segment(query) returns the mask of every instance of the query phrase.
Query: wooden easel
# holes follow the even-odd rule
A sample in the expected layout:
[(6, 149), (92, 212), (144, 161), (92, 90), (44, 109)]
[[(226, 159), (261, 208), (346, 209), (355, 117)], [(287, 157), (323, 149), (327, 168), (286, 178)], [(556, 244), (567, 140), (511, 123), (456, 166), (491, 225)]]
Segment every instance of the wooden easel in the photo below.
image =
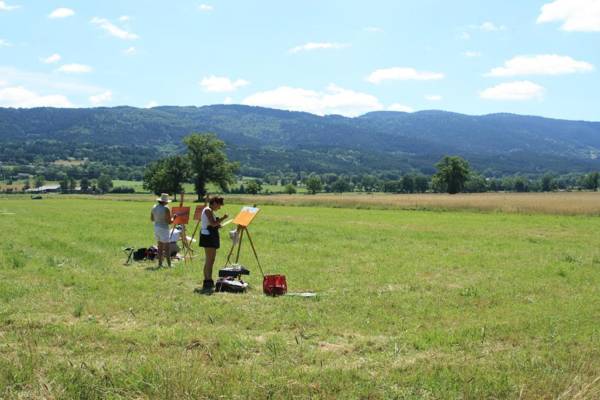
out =
[[(208, 198), (208, 194), (205, 198), (205, 200), (204, 205), (200, 206), (196, 206), (196, 207), (193, 218), (196, 222), (192, 235), (192, 241), (195, 236), (201, 223), (201, 214), (203, 209), (208, 205), (207, 200)], [(193, 250), (191, 249), (191, 245), (186, 248), (186, 249), (184, 253), (184, 260), (190, 251), (192, 254), (191, 258), (195, 257), (193, 255)]]
[[(193, 257), (193, 250), (191, 247), (191, 243), (187, 241), (186, 227), (187, 223), (181, 223), (182, 229), (179, 239), (182, 244), (182, 248), (184, 252), (184, 263), (187, 263), (188, 260), (191, 261)], [(184, 201), (184, 192), (181, 192), (180, 207), (183, 207)], [(175, 229), (175, 225), (177, 225), (177, 219), (173, 220), (174, 225), (171, 231), (170, 238), (173, 234)]]
[[(242, 244), (244, 236), (247, 236), (252, 250), (256, 260), (262, 276), (264, 275), (259, 259), (248, 228), (248, 226), (254, 217), (258, 213), (258, 209), (254, 207), (244, 207), (240, 213), (236, 217), (233, 221), (233, 223), (238, 225), (236, 233), (237, 231), (238, 238), (237, 243), (234, 241), (227, 257), (226, 266), (231, 265), (231, 258), (237, 245), (236, 259), (235, 257), (235, 265), (239, 262)], [(253, 210), (250, 214), (247, 210), (251, 209)]]

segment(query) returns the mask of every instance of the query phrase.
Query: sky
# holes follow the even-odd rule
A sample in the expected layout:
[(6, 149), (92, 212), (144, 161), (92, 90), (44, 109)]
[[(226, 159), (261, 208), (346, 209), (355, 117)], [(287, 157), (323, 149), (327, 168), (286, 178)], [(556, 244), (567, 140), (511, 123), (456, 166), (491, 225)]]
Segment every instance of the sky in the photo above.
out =
[(339, 114), (351, 117), (378, 110), (410, 112), (437, 109), (474, 115), (505, 112), (565, 119), (600, 121), (600, 0), (369, 0), (294, 0), (179, 0), (170, 2), (149, 0), (58, 1), (50, 0), (0, 0), (0, 107), (89, 107), (181, 105), (243, 104), (309, 112), (320, 115)]

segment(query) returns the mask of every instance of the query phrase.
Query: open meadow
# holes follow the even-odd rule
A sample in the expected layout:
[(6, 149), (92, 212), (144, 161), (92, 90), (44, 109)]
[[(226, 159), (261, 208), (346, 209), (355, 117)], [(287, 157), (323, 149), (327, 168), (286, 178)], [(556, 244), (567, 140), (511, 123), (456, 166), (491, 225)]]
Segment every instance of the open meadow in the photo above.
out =
[[(592, 399), (600, 397), (600, 236), (598, 194), (553, 194), (558, 207), (534, 198), (526, 209), (518, 195), (497, 200), (497, 207), (486, 207), (491, 198), (482, 200), (479, 207), (427, 205), (428, 197), (376, 196), (364, 203), (333, 196), (318, 203), (316, 196), (226, 197), (225, 212), (233, 216), (243, 204), (257, 203), (263, 209), (250, 229), (265, 271), (286, 274), (290, 292), (315, 291), (316, 298), (263, 296), (260, 275), (248, 247), (242, 249), (242, 261), (251, 271), (248, 294), (197, 295), (193, 291), (201, 282), (202, 252), (190, 264), (178, 263), (174, 268), (155, 270), (151, 261), (125, 266), (124, 246), (147, 247), (154, 242), (149, 216), (152, 201), (150, 196), (51, 197), (35, 201), (25, 197), (0, 197), (0, 225), (5, 237), (0, 243), (0, 398), (76, 398), (87, 399), (114, 398), (198, 399), (235, 398), (494, 399)], [(230, 242), (223, 231), (216, 266), (223, 265)]]

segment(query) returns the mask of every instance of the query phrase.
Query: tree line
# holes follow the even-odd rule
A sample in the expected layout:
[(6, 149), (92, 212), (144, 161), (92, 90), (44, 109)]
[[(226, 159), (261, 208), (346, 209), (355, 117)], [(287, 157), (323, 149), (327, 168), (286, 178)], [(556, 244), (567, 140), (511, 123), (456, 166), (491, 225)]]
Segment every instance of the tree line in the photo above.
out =
[(263, 185), (280, 185), (285, 193), (296, 193), (298, 187), (304, 187), (308, 193), (326, 192), (331, 193), (356, 192), (418, 193), (433, 192), (449, 193), (502, 191), (531, 192), (586, 189), (597, 190), (600, 185), (600, 173), (557, 175), (549, 173), (536, 177), (520, 175), (499, 178), (485, 177), (473, 169), (466, 160), (458, 156), (445, 156), (435, 165), (436, 173), (429, 176), (418, 172), (400, 173), (388, 172), (372, 174), (349, 174), (273, 171), (261, 177), (244, 181), (236, 187), (236, 174), (240, 169), (239, 163), (229, 161), (225, 152), (225, 143), (212, 134), (193, 133), (182, 140), (186, 150), (181, 154), (170, 155), (151, 162), (134, 176), (128, 175), (126, 166), (109, 166), (96, 162), (89, 162), (70, 164), (44, 164), (40, 161), (33, 165), (23, 166), (0, 166), (0, 179), (9, 184), (20, 176), (32, 176), (23, 189), (42, 186), (46, 180), (58, 181), (62, 192), (74, 192), (79, 181), (79, 191), (86, 193), (104, 193), (109, 192), (122, 193), (135, 192), (131, 187), (113, 187), (112, 179), (142, 180), (144, 189), (158, 194), (163, 192), (175, 194), (182, 192), (184, 183), (193, 182), (198, 201), (204, 198), (208, 183), (216, 184), (223, 192), (256, 194), (265, 192)]

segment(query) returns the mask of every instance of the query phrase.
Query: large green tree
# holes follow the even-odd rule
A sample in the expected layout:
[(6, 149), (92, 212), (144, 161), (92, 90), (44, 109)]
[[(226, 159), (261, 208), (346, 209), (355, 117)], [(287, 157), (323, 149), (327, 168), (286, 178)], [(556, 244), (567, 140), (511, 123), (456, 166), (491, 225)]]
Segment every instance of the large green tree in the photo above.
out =
[(173, 193), (177, 201), (177, 193), (183, 192), (183, 183), (190, 177), (190, 164), (188, 158), (181, 155), (175, 155), (157, 161), (151, 164), (146, 168), (143, 179), (143, 187), (151, 191), (156, 194), (165, 193)]
[(227, 190), (229, 184), (234, 183), (235, 179), (234, 174), (239, 167), (239, 163), (230, 162), (224, 152), (225, 143), (217, 138), (213, 133), (202, 134), (194, 133), (184, 138), (184, 142), (187, 147), (187, 156), (189, 160), (191, 168), (191, 173), (197, 195), (197, 200), (201, 202), (206, 194), (206, 185), (209, 183), (217, 184), (222, 190)]
[(468, 162), (459, 156), (445, 156), (441, 161), (436, 164), (438, 171), (434, 176), (434, 179), (437, 187), (442, 191), (444, 191), (450, 194), (455, 194), (463, 191), (466, 182), (470, 174), (470, 167)]

